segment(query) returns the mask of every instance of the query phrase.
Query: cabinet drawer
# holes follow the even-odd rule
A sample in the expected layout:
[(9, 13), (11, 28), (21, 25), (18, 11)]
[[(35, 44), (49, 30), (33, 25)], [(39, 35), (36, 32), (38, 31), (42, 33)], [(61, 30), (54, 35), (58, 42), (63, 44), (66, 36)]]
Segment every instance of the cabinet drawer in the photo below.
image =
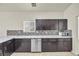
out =
[(48, 38), (44, 39), (41, 40), (44, 42), (57, 42), (59, 40), (55, 38), (56, 39), (52, 38), (50, 39)]
[(49, 43), (50, 42), (54, 43), (55, 41), (55, 43), (58, 42), (58, 39), (49, 39)]
[(73, 40), (70, 38), (68, 39), (64, 39), (64, 41), (69, 41), (69, 42)]
[(45, 52), (53, 52), (57, 51), (57, 49), (58, 39), (46, 39), (42, 40), (42, 51)]
[(48, 39), (42, 39), (42, 42), (48, 42), (50, 40)]
[(66, 41), (70, 41), (69, 42), (73, 40), (71, 38), (67, 39), (65, 38), (63, 39), (58, 39), (58, 41), (62, 41), (62, 42)]
[(15, 39), (15, 52), (31, 52), (31, 40), (29, 39)]

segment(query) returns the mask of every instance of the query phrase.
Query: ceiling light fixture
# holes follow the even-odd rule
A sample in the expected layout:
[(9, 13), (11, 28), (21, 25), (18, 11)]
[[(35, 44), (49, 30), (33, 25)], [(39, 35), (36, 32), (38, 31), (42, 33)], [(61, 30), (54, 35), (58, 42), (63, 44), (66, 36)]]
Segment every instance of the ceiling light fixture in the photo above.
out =
[(31, 3), (32, 7), (36, 7), (36, 3)]

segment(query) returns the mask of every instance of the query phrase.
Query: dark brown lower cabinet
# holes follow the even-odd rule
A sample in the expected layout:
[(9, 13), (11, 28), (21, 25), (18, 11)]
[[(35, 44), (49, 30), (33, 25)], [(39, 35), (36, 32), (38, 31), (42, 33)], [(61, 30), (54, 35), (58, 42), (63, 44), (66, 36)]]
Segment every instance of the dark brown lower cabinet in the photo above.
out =
[(53, 39), (55, 38), (49, 39), (45, 38), (47, 39), (42, 39), (42, 52), (58, 52), (71, 51), (72, 49), (72, 39), (55, 39), (57, 38)]
[(63, 42), (64, 47), (64, 51), (71, 51), (72, 49), (72, 43), (70, 42)]
[(45, 38), (47, 39), (42, 39), (42, 51), (45, 52), (53, 52), (58, 50), (56, 50), (57, 48), (58, 40), (56, 39), (49, 39)]
[(12, 39), (13, 40), (9, 40), (0, 44), (0, 56), (10, 56), (14, 51), (14, 40)]
[[(2, 55), (7, 56), (8, 56), (12, 54), (14, 52), (31, 52), (31, 40), (29, 39), (25, 39), (21, 38), (23, 39), (15, 39), (4, 42), (0, 44), (0, 56), (4, 56)], [(60, 52), (71, 51), (72, 49), (72, 39), (68, 38), (70, 39), (63, 38), (65, 39), (58, 39), (54, 38), (48, 39), (50, 38), (44, 38), (46, 39), (42, 39), (42, 52)]]
[(3, 56), (2, 44), (0, 42), (0, 56)]
[(29, 39), (15, 39), (15, 52), (31, 52), (31, 40)]
[(72, 49), (72, 39), (58, 39), (58, 51), (71, 51)]
[(9, 56), (15, 51), (14, 46), (14, 40), (13, 39), (8, 41), (7, 41), (3, 43), (4, 47), (4, 56)]

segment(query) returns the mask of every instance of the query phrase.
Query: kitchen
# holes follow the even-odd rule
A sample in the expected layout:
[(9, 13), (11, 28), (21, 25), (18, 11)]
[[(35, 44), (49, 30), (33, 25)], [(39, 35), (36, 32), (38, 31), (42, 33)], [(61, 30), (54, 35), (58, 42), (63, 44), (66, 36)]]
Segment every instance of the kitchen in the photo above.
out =
[[(31, 7), (29, 3), (25, 4), (0, 4), (1, 7), (5, 7), (0, 9), (1, 13), (0, 11), (0, 55), (7, 56), (12, 55), (14, 52), (19, 53), (17, 52), (22, 53), (24, 52), (29, 53), (34, 53), (51, 52), (68, 52), (76, 54), (78, 51), (79, 50), (75, 50), (79, 48), (75, 46), (77, 44), (76, 41), (78, 42), (77, 38), (75, 41), (73, 39), (78, 35), (75, 33), (74, 26), (76, 25), (74, 25), (72, 26), (73, 23), (72, 22), (75, 22), (73, 21), (71, 22), (69, 17), (69, 16), (72, 12), (69, 15), (68, 13), (71, 11), (65, 11), (70, 7), (71, 9), (73, 5), (74, 8), (74, 5), (78, 6), (79, 4), (63, 4), (65, 3), (61, 4), (42, 4), (38, 3), (37, 6), (38, 7)], [(47, 9), (41, 9), (40, 11), (39, 7), (40, 8), (43, 7)], [(59, 6), (58, 7), (60, 6), (60, 8), (55, 8), (55, 7)], [(17, 9), (17, 6), (20, 6), (20, 8), (18, 7)], [(25, 7), (28, 6), (29, 6), (29, 8)], [(76, 22), (74, 23), (75, 24), (76, 24)], [(76, 35), (72, 35), (75, 34), (76, 34)], [(75, 43), (72, 42), (74, 41)], [(52, 10), (51, 8), (52, 6)], [(67, 13), (68, 15), (66, 15)], [(73, 30), (72, 28), (73, 28), (74, 28)], [(14, 7), (11, 7), (12, 6)], [(5, 8), (6, 7), (8, 8)], [(6, 19), (8, 20), (5, 20)], [(77, 48), (74, 48), (75, 47)]]

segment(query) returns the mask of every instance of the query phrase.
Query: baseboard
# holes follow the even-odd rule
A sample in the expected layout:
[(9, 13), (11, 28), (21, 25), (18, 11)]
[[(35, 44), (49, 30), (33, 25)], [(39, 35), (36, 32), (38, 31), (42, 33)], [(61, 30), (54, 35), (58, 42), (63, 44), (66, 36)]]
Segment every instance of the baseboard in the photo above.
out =
[(74, 56), (79, 56), (79, 53), (71, 52)]

